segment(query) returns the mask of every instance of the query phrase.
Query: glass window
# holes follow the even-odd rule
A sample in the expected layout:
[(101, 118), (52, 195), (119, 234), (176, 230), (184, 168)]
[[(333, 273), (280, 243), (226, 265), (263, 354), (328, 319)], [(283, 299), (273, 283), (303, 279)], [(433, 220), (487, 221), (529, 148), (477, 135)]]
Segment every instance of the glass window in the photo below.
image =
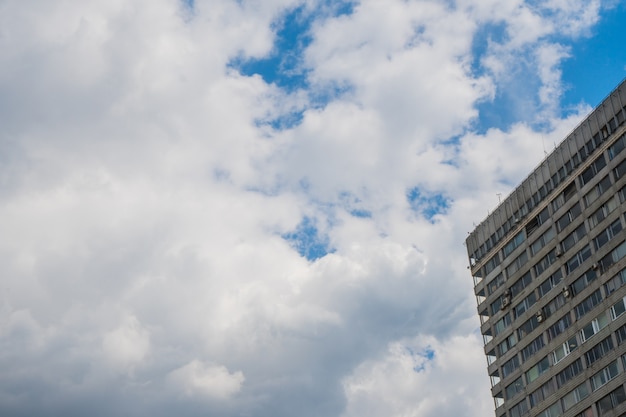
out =
[(559, 232), (563, 230), (576, 218), (581, 214), (581, 208), (579, 203), (576, 203), (572, 208), (557, 220), (556, 225), (557, 223), (557, 228)]
[(600, 289), (598, 289), (591, 294), (591, 295), (586, 298), (580, 303), (574, 307), (574, 312), (575, 310), (577, 320), (582, 317), (590, 311), (602, 301), (602, 297)]
[(533, 256), (535, 255), (553, 239), (555, 235), (554, 229), (551, 227), (539, 237), (536, 241), (531, 244), (531, 252)]
[(561, 282), (562, 278), (562, 271), (559, 269), (553, 274), (544, 281), (539, 287), (539, 296), (542, 297), (546, 294), (553, 288)]
[(613, 320), (617, 319), (620, 315), (626, 312), (626, 303), (624, 299), (621, 299), (615, 304), (611, 307), (611, 315)]
[(596, 251), (599, 249), (612, 239), (618, 232), (622, 230), (621, 220), (618, 218), (610, 225), (596, 236), (593, 240)]
[(591, 378), (591, 383), (592, 389), (594, 392), (618, 375), (618, 370), (617, 359), (595, 374)]
[(557, 385), (559, 388), (563, 386), (571, 379), (580, 374), (583, 370), (582, 361), (580, 357), (573, 362), (557, 374), (555, 378), (557, 382)]
[(522, 376), (521, 376), (507, 386), (505, 390), (507, 399), (510, 399), (514, 397), (519, 393), (523, 391), (524, 385), (523, 386)]
[(532, 282), (532, 277), (530, 271), (529, 271), (521, 277), (510, 287), (511, 295), (513, 298), (515, 297), (525, 288)]
[(553, 353), (553, 361), (555, 364), (559, 362), (577, 348), (578, 346), (577, 340), (575, 336), (574, 336), (557, 348)]
[(535, 380), (541, 375), (549, 369), (549, 361), (548, 356), (546, 356), (534, 366), (526, 372), (526, 379), (528, 385)]
[(524, 242), (525, 238), (525, 233), (523, 229), (520, 233), (519, 233), (504, 246), (503, 251), (505, 257), (506, 257), (512, 253), (520, 244)]

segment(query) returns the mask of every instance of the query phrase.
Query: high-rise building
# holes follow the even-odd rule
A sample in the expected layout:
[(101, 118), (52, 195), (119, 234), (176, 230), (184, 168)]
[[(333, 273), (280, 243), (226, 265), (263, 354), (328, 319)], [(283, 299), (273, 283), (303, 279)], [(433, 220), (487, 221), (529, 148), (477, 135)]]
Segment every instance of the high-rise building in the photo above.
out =
[(626, 417), (626, 216), (626, 81), (624, 81), (577, 127), (532, 172), (467, 238), (466, 245), (475, 288), (496, 417)]

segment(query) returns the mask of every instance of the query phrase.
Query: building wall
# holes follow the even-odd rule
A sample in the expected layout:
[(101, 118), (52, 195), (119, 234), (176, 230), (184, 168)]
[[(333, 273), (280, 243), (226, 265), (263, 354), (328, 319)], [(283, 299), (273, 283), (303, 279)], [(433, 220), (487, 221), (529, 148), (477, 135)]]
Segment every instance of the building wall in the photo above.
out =
[(480, 318), (497, 417), (626, 416), (626, 262), (626, 82), (622, 82), (586, 120), (582, 122), (502, 204), (470, 234), (466, 242)]

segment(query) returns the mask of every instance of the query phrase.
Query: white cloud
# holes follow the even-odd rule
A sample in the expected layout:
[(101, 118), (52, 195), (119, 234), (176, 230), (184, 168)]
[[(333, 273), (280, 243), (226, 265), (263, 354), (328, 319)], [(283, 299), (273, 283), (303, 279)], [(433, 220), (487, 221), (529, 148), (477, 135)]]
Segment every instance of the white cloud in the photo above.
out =
[(219, 399), (228, 399), (240, 391), (241, 387), (245, 380), (244, 374), (240, 371), (230, 373), (226, 367), (217, 365), (209, 365), (198, 360), (194, 360), (189, 363), (177, 369), (170, 373), (171, 380), (182, 387), (186, 395), (192, 395), (197, 394)]
[[(309, 416), (339, 416), (380, 410), (382, 415), (458, 415), (466, 406), (483, 415), (492, 409), (478, 339), (472, 335), (478, 325), (462, 241), (469, 230), (497, 201), (496, 193), (506, 193), (570, 129), (586, 108), (566, 120), (550, 119), (544, 137), (527, 122), (476, 134), (477, 107), (516, 81), (505, 76), (519, 50), (533, 49), (535, 61), (525, 69), (540, 81), (528, 87), (548, 107), (555, 110), (561, 89), (559, 67), (567, 49), (546, 38), (551, 34), (577, 35), (595, 22), (594, 5), (554, 3), (554, 18), (521, 3), (458, 1), (455, 8), (436, 1), (364, 1), (354, 5), (354, 13), (335, 17), (318, 2), (196, 0), (190, 12), (174, 1), (67, 1), (61, 3), (5, 1), (0, 6), (0, 272), (0, 409), (3, 414), (41, 415), (51, 410), (69, 415), (202, 415)], [(302, 53), (310, 87), (288, 94), (257, 76), (240, 75), (230, 61), (270, 54), (281, 16), (298, 6), (323, 12), (311, 26), (311, 45)], [(315, 261), (304, 259), (280, 236), (294, 231), (305, 215), (313, 219), (334, 252)], [(484, 54), (490, 71), (478, 71), (472, 43), (482, 26), (503, 23), (510, 38), (492, 42)], [(447, 211), (426, 219), (407, 202), (407, 192), (417, 186), (427, 196), (442, 194), (450, 202)], [(277, 132), (266, 122), (294, 111), (303, 111), (301, 124)], [(347, 88), (322, 105), (309, 98), (337, 86)], [(403, 348), (435, 349), (435, 359), (426, 363)], [(412, 390), (425, 391), (429, 398), (411, 395)]]
[(112, 362), (114, 366), (120, 366), (129, 370), (145, 359), (150, 352), (150, 339), (149, 332), (143, 328), (135, 316), (130, 315), (126, 317), (119, 327), (104, 334), (102, 342), (102, 345), (105, 356)]

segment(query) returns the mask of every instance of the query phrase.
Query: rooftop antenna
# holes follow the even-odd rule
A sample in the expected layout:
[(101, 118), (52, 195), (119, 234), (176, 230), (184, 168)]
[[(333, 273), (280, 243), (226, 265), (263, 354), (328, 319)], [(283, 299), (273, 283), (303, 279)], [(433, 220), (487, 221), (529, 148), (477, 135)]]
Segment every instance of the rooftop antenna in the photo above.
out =
[(499, 204), (501, 204), (501, 199), (502, 193), (496, 193), (496, 196), (497, 194), (499, 200)]
[(542, 138), (542, 143), (544, 155), (545, 158), (546, 156), (547, 158), (548, 154), (546, 150), (545, 143), (545, 139), (543, 133), (541, 134)]

